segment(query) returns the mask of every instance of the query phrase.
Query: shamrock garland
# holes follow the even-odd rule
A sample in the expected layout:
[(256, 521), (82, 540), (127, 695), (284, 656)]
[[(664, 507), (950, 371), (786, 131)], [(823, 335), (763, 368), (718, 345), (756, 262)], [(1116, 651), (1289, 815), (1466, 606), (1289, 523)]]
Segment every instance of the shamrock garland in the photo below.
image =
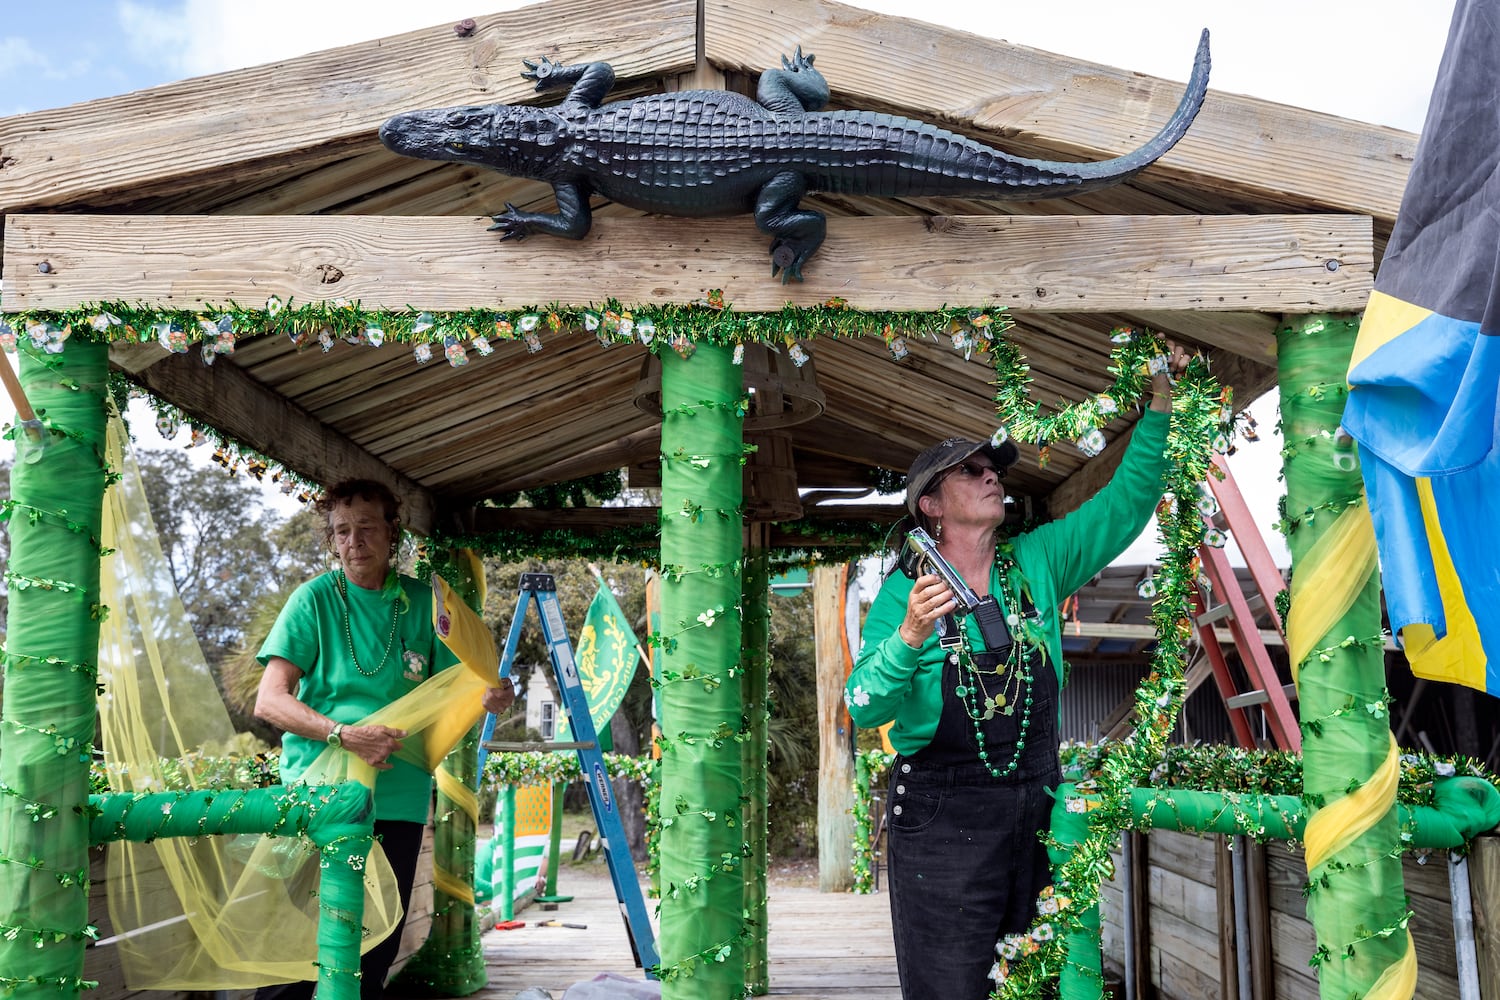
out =
[[(1197, 505), (1200, 487), (1210, 472), (1210, 443), (1226, 452), (1233, 423), (1230, 395), (1220, 388), (1201, 359), (1194, 359), (1177, 382), (1166, 446), (1166, 492), (1158, 509), (1158, 526), (1167, 550), (1157, 581), (1151, 616), (1158, 638), (1151, 672), (1136, 694), (1136, 730), (1111, 748), (1099, 768), (1087, 809), (1088, 833), (1054, 874), (1053, 892), (1039, 902), (1038, 915), (1028, 934), (1001, 943), (1000, 951), (1016, 955), (1013, 965), (1003, 959), (994, 968), (1000, 997), (1035, 997), (1066, 963), (1064, 938), (1081, 928), (1080, 916), (1098, 903), (1100, 881), (1111, 871), (1110, 850), (1117, 835), (1131, 823), (1130, 790), (1142, 781), (1162, 755), (1184, 698), (1183, 674), (1190, 628), (1189, 605), (1196, 583), (1191, 564), (1204, 533), (1203, 516)], [(1099, 443), (1092, 433), (1120, 407), (1137, 403), (1153, 372), (1166, 369), (1165, 346), (1154, 337), (1123, 329), (1115, 331), (1111, 370), (1117, 378), (1106, 393), (1044, 419), (1013, 385), (1028, 376), (1024, 362), (997, 356), (997, 407), (1003, 420), (1037, 443), (1074, 435), (1085, 453)]]

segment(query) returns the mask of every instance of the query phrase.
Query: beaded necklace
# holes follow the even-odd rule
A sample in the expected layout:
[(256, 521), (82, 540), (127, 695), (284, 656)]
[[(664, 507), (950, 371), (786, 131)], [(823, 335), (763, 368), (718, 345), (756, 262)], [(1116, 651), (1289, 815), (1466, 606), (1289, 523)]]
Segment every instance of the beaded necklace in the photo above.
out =
[(400, 599), (392, 601), (392, 616), (391, 629), (380, 661), (374, 669), (366, 670), (359, 662), (355, 652), (350, 621), (350, 610), (346, 588), (346, 575), (342, 569), (335, 574), (336, 587), (340, 595), (343, 607), (343, 624), (350, 658), (359, 673), (366, 677), (373, 677), (380, 673), (387, 661), (396, 639), (400, 609)]
[[(1022, 648), (1035, 646), (1029, 632), (1019, 628), (1021, 619), (1016, 609), (1020, 607), (1009, 587), (1009, 572), (1015, 565), (1008, 543), (997, 546), (999, 588), (1013, 642), (1006, 660), (991, 670), (981, 670), (974, 660), (969, 640), (966, 619), (957, 619), (959, 642), (955, 652), (959, 669), (959, 680), (955, 693), (972, 724), (980, 761), (994, 778), (1008, 777), (1018, 768), (1025, 746), (1030, 724), (1033, 699), (1031, 659)], [(1016, 709), (1016, 700), (1024, 688), (1024, 698), (1014, 751), (1006, 765), (992, 764), (984, 733), (984, 724), (997, 714), (1012, 715)], [(991, 696), (983, 678), (987, 675), (1000, 680), (999, 692)]]

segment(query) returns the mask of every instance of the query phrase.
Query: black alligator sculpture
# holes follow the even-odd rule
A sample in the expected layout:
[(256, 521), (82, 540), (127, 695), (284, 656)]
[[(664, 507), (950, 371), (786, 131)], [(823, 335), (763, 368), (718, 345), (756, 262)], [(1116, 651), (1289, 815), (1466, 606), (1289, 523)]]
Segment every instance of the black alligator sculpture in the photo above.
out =
[(821, 112), (829, 97), (827, 81), (802, 52), (760, 76), (756, 101), (735, 92), (694, 90), (653, 95), (601, 105), (615, 78), (608, 62), (560, 65), (545, 57), (523, 61), (539, 92), (570, 85), (566, 98), (554, 108), (498, 104), (417, 111), (391, 117), (380, 129), (381, 140), (391, 151), (420, 158), (473, 163), (552, 184), (558, 205), (557, 213), (524, 212), (508, 203), (491, 226), (507, 239), (540, 233), (580, 240), (590, 231), (590, 193), (640, 210), (678, 216), (707, 217), (752, 212), (759, 228), (771, 236), (772, 275), (801, 280), (801, 268), (825, 239), (826, 217), (798, 204), (810, 192), (891, 197), (966, 197), (1023, 200), (1076, 195), (1125, 181), (1153, 163), (1186, 133), (1205, 97), (1210, 65), (1207, 30), (1201, 37), (1187, 91), (1161, 131), (1138, 149), (1116, 158), (1090, 163), (1055, 162), (1014, 157), (928, 123), (865, 110)]

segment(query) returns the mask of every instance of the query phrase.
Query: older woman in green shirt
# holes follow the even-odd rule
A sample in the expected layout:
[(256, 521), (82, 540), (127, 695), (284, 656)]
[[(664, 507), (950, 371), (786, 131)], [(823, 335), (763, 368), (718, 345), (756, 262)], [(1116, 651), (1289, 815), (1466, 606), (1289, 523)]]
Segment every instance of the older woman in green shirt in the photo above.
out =
[[(375, 830), (396, 877), (403, 913), (401, 924), (361, 959), (361, 1000), (377, 1000), (383, 994), (385, 977), (398, 951), (430, 804), (432, 779), (421, 767), (394, 757), (406, 732), (386, 726), (354, 724), (416, 688), (427, 677), (458, 661), (437, 637), (433, 625), (431, 587), (395, 572), (391, 565), (401, 536), (397, 497), (383, 483), (355, 479), (332, 486), (316, 503), (325, 518), (325, 535), (340, 566), (307, 582), (292, 593), (257, 655), (264, 668), (254, 713), (283, 731), (282, 779), (292, 783), (330, 745), (358, 755), (378, 772), (374, 788)], [(315, 984), (306, 982), (261, 988), (259, 1000), (308, 1000)], [(498, 713), (509, 707), (515, 695), (508, 681), (483, 693), (484, 709)]]

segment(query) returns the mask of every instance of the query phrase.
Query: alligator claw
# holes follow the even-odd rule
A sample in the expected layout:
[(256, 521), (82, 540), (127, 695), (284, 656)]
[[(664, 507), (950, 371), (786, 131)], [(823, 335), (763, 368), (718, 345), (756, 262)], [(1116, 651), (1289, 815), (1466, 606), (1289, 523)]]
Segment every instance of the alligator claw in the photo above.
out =
[(512, 239), (523, 240), (529, 235), (529, 226), (520, 211), (512, 204), (507, 201), (504, 213), (492, 215), (493, 224), (486, 231), (499, 231), (503, 233), (501, 241)]
[(795, 72), (811, 68), (815, 58), (813, 54), (804, 55), (799, 44), (794, 57), (790, 59), (783, 53), (782, 60), (783, 68), (788, 71)]
[(776, 277), (779, 272), (783, 285), (794, 279), (800, 282), (804, 280), (800, 270), (801, 265), (805, 259), (806, 254), (800, 253), (787, 243), (779, 242), (773, 245), (771, 253), (772, 269), (772, 276)]
[(540, 91), (545, 90), (552, 85), (551, 78), (561, 66), (545, 56), (539, 56), (535, 61), (523, 58), (523, 63), (527, 68), (520, 73), (523, 77), (535, 81), (535, 90)]

